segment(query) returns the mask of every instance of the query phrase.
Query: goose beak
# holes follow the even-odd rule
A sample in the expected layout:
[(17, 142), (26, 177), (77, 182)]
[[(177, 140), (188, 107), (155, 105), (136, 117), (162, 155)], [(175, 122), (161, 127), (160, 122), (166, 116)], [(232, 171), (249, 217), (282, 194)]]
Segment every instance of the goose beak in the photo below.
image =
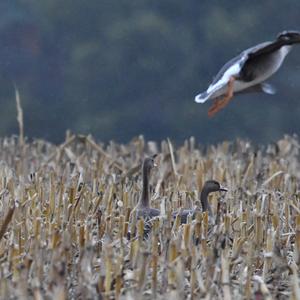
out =
[(228, 189), (222, 186), (221, 185), (219, 191), (222, 191), (227, 192), (228, 190)]
[(292, 32), (292, 37), (291, 37), (294, 42), (299, 43), (300, 41), (300, 32), (296, 31), (294, 32)]

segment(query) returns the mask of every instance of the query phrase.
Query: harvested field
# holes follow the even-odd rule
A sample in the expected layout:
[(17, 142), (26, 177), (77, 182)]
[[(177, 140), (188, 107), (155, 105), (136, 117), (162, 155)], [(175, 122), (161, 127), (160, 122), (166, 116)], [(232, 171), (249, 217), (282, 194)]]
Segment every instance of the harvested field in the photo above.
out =
[[(41, 140), (29, 142), (14, 137), (0, 139), (0, 299), (197, 299), (201, 298), (212, 299), (299, 299), (300, 231), (299, 181), (300, 177), (299, 149), (300, 145), (298, 138), (287, 136), (275, 143), (259, 148), (246, 141), (225, 142), (214, 146), (202, 147), (192, 138), (178, 147), (166, 140), (160, 143), (146, 142), (141, 136), (124, 145), (112, 143), (105, 145), (98, 144), (89, 136), (76, 136), (68, 134), (65, 142), (59, 147)], [(141, 164), (144, 157), (157, 153), (158, 168), (151, 173), (151, 206), (160, 209), (162, 215), (152, 221), (152, 230), (148, 239), (144, 239), (143, 221), (130, 218), (130, 213), (137, 203), (141, 194)], [(187, 224), (182, 225), (171, 217), (172, 212), (181, 208), (190, 208), (199, 198), (199, 192), (206, 179), (216, 179), (230, 190), (225, 194), (215, 193), (209, 198), (214, 216), (209, 218), (207, 213), (198, 213), (195, 220), (189, 219)]]

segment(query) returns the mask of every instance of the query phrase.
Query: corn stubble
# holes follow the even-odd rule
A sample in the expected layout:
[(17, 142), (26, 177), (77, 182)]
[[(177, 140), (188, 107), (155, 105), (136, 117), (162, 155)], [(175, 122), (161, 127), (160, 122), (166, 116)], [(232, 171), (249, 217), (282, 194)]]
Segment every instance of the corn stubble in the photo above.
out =
[[(14, 137), (0, 139), (0, 299), (169, 299), (254, 299), (299, 299), (300, 231), (299, 183), (300, 175), (299, 151), (300, 145), (296, 137), (286, 136), (276, 143), (261, 147), (254, 147), (251, 143), (240, 140), (231, 143), (227, 142), (204, 148), (198, 147), (193, 137), (177, 148), (168, 140), (161, 143), (146, 142), (141, 135), (125, 145), (111, 142), (107, 145), (98, 144), (89, 136), (76, 136), (68, 133), (65, 142), (57, 147), (40, 139), (30, 142)], [(161, 210), (161, 217), (149, 221), (135, 218), (135, 209), (141, 193), (141, 180), (140, 167), (143, 157), (158, 152), (158, 168), (153, 171), (151, 178), (151, 206)], [(213, 215), (197, 212), (194, 219), (188, 217), (187, 224), (181, 225), (179, 215), (173, 220), (171, 212), (193, 207), (199, 199), (199, 193), (205, 180), (214, 178), (230, 189), (226, 195), (215, 194), (209, 199)], [(145, 230), (148, 225), (152, 228), (145, 239)]]

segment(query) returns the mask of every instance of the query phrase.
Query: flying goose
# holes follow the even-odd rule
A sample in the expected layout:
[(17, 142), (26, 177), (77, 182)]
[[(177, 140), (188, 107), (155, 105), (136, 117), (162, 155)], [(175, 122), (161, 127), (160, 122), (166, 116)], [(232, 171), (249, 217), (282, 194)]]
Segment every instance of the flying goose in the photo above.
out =
[(276, 90), (271, 84), (264, 82), (270, 77), (280, 68), (286, 56), (292, 48), (293, 44), (300, 43), (300, 31), (282, 31), (274, 41), (261, 43), (244, 51), (224, 65), (214, 79), (206, 91), (200, 94), (195, 97), (195, 102), (200, 103), (204, 103), (211, 98), (215, 100), (207, 113), (211, 117), (226, 106), (235, 94), (241, 93), (258, 92), (262, 92), (268, 94), (275, 94)]

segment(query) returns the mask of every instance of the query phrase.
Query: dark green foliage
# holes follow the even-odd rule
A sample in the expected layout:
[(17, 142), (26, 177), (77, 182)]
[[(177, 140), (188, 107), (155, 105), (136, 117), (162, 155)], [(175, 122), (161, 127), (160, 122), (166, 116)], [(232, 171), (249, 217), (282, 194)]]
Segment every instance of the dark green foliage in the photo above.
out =
[(274, 139), (286, 132), (297, 132), (299, 128), (298, 116), (300, 112), (299, 93), (300, 47), (296, 47), (281, 70), (272, 80), (278, 87), (278, 94), (274, 97), (263, 95), (240, 96), (234, 99), (228, 108), (211, 120), (207, 116), (208, 105), (198, 105), (193, 102), (195, 94), (206, 89), (212, 77), (226, 61), (244, 49), (265, 40), (272, 39), (283, 29), (300, 29), (300, 1), (200, 1), (196, 0), (186, 1), (153, 1), (63, 0), (41, 0), (22, 1), (2, 0), (0, 6), (0, 102), (2, 107), (0, 129), (1, 135), (15, 132), (16, 125), (15, 118), (13, 80), (19, 86), (25, 114), (25, 133), (30, 136), (45, 137), (54, 141), (61, 140), (67, 127), (76, 132), (93, 134), (100, 139), (125, 141), (140, 133), (144, 133), (148, 138), (158, 139), (168, 136), (178, 140), (193, 135), (205, 142), (214, 142), (221, 139), (232, 139), (237, 136), (249, 137), (261, 141)]

